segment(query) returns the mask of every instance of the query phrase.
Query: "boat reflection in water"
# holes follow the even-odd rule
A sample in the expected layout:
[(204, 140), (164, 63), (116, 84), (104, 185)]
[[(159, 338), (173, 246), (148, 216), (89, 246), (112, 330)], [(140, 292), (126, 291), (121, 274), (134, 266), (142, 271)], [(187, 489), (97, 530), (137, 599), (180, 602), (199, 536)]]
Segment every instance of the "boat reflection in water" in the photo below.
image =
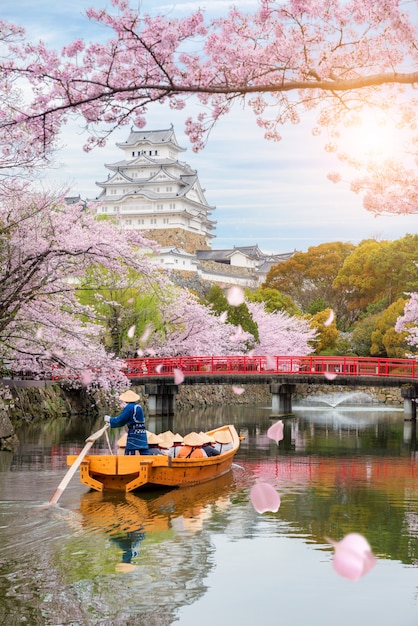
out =
[(234, 481), (232, 472), (203, 484), (166, 491), (151, 492), (139, 494), (107, 491), (102, 493), (92, 491), (81, 496), (79, 508), (76, 512), (81, 529), (108, 535), (109, 540), (118, 547), (121, 560), (116, 565), (116, 571), (125, 572), (135, 569), (141, 550), (141, 546), (147, 535), (160, 533), (164, 534), (164, 540), (175, 533), (192, 534), (202, 529), (204, 520), (210, 518), (214, 508), (225, 509), (231, 505), (230, 495)]

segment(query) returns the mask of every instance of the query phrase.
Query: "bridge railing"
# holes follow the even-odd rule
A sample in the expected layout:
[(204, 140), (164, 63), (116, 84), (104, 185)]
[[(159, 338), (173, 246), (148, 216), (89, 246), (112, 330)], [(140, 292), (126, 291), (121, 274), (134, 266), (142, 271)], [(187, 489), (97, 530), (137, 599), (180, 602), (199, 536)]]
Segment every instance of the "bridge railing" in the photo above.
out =
[(192, 376), (222, 374), (294, 374), (295, 376), (305, 374), (323, 376), (331, 378), (339, 375), (350, 376), (418, 378), (418, 361), (411, 359), (393, 359), (366, 357), (312, 356), (277, 356), (271, 357), (225, 356), (201, 357), (143, 358), (125, 359), (126, 366), (124, 372), (129, 378), (165, 376), (174, 374), (176, 369), (181, 370), (184, 375)]

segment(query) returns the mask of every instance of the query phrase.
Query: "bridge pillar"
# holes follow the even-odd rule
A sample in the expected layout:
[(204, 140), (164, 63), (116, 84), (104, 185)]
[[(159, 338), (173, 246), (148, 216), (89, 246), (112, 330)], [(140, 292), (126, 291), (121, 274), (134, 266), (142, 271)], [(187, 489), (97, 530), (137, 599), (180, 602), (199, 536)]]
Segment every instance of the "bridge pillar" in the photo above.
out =
[(295, 390), (296, 386), (295, 384), (290, 384), (270, 383), (270, 391), (272, 395), (272, 412), (283, 415), (290, 414), (292, 411), (292, 394)]
[(405, 420), (416, 420), (416, 404), (418, 400), (418, 387), (415, 385), (411, 385), (409, 386), (401, 388), (401, 395), (404, 400), (404, 416)]
[(172, 384), (145, 384), (143, 388), (144, 394), (148, 396), (148, 411), (149, 415), (173, 415), (175, 406), (175, 396), (178, 390), (178, 385)]

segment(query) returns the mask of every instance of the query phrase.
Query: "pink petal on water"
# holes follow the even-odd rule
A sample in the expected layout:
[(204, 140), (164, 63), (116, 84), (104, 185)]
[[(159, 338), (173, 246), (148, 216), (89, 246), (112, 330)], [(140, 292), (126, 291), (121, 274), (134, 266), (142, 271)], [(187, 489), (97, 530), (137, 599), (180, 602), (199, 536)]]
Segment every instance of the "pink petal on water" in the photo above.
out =
[(325, 322), (324, 323), (325, 326), (327, 326), (331, 325), (334, 320), (335, 316), (335, 314), (333, 310), (331, 310), (329, 316)]
[(376, 563), (376, 558), (373, 554), (367, 540), (361, 535), (357, 533), (350, 533), (343, 538), (339, 543), (329, 539), (329, 541), (335, 548), (333, 563), (333, 568), (339, 575), (352, 581), (356, 581), (372, 569)]
[(155, 368), (156, 373), (161, 373), (163, 367), (163, 363), (159, 363), (161, 364), (158, 364)]
[(329, 380), (333, 380), (337, 377), (337, 373), (327, 372), (325, 372), (324, 375), (325, 378)]
[(232, 390), (235, 394), (240, 395), (244, 392), (244, 388), (236, 386), (232, 386)]
[(284, 435), (284, 425), (282, 421), (283, 420), (280, 420), (274, 424), (269, 428), (267, 432), (267, 436), (275, 441), (276, 441), (277, 444), (283, 439)]
[(133, 338), (133, 337), (135, 333), (135, 325), (132, 325), (129, 329), (127, 333), (127, 334), (129, 338)]
[(234, 286), (230, 288), (229, 287), (227, 294), (227, 299), (228, 303), (232, 306), (238, 306), (242, 304), (244, 302), (245, 298), (244, 291), (239, 287)]
[(174, 382), (175, 384), (179, 384), (183, 383), (184, 379), (184, 375), (182, 371), (183, 370), (177, 369), (179, 368), (175, 368), (173, 369), (174, 377)]
[(262, 482), (258, 482), (252, 488), (250, 494), (250, 500), (255, 510), (259, 513), (263, 513), (268, 511), (277, 512), (280, 506), (280, 497), (279, 495), (272, 485)]

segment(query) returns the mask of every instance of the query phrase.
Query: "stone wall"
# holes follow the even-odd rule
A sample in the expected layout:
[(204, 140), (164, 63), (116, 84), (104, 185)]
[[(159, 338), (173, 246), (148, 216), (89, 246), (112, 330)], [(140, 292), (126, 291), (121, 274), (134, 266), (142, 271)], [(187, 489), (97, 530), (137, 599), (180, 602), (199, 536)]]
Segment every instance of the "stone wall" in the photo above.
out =
[(162, 247), (176, 247), (185, 251), (191, 254), (195, 254), (196, 250), (203, 250), (210, 249), (206, 241), (206, 237), (202, 234), (195, 233), (179, 228), (174, 228), (172, 229), (155, 229), (149, 230), (147, 234), (148, 238), (155, 241)]
[[(195, 385), (181, 385), (176, 396), (176, 408), (182, 408), (188, 406), (197, 406), (231, 404), (256, 404), (265, 403), (271, 406), (272, 399), (269, 384), (243, 384), (239, 386), (245, 391), (238, 396), (229, 384), (221, 385), (213, 385), (197, 384)], [(297, 401), (305, 399), (309, 396), (328, 395), (332, 393), (364, 392), (370, 394), (373, 404), (383, 404), (396, 406), (403, 405), (400, 388), (365, 387), (353, 386), (349, 387), (336, 385), (311, 385), (297, 384), (295, 393), (292, 398), (292, 403), (297, 405)]]
[(271, 404), (271, 396), (268, 384), (247, 384), (240, 387), (245, 390), (241, 395), (234, 392), (231, 384), (219, 384), (215, 385), (199, 384), (193, 385), (181, 385), (176, 396), (175, 403), (176, 408), (180, 409), (186, 407), (231, 404), (257, 404), (264, 403)]

